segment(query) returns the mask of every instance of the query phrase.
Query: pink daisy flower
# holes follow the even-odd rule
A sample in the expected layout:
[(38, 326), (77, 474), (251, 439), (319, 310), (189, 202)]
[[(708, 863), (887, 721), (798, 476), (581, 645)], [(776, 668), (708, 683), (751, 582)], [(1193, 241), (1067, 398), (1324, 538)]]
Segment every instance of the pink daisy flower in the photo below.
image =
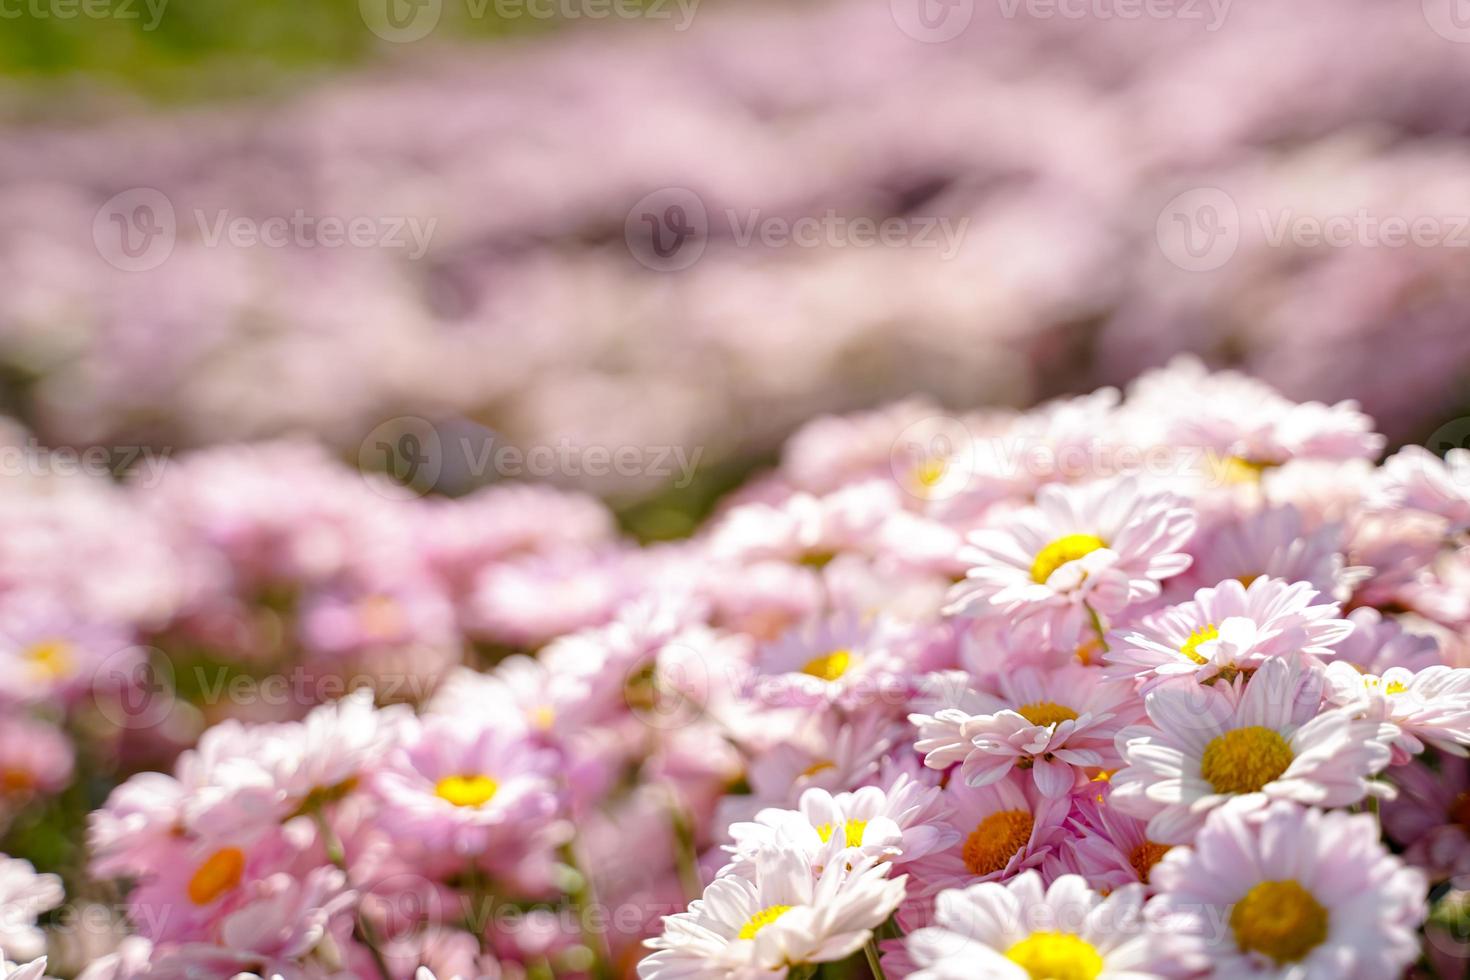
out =
[(464, 717), (438, 716), (424, 720), (375, 776), (374, 785), (383, 805), (378, 820), (388, 832), (417, 841), (431, 851), (470, 856), (488, 851), (493, 841), (508, 841), (544, 828), (559, 810), (553, 778), (559, 766), (555, 755), (526, 741), (523, 735), (491, 724), (475, 725)]
[(1268, 656), (1328, 657), (1352, 630), (1352, 623), (1341, 618), (1337, 603), (1314, 601), (1319, 595), (1307, 582), (1289, 583), (1261, 576), (1247, 586), (1230, 579), (1216, 587), (1198, 590), (1193, 600), (1165, 609), (1146, 618), (1133, 629), (1113, 634), (1103, 656), (1109, 677), (1139, 679), (1144, 693), (1172, 677), (1189, 676), (1202, 683), (1218, 678), (1229, 680), (1243, 670), (1256, 669)]
[(1211, 814), (1192, 846), (1175, 848), (1153, 869), (1170, 929), (1178, 933), (1182, 955), (1223, 980), (1250, 978), (1376, 980), (1398, 976), (1419, 956), (1417, 928), (1424, 918), (1425, 879), (1382, 848), (1373, 816), (1311, 810), (1288, 802), (1275, 802), (1265, 809), (1220, 808)]
[(1147, 837), (1146, 822), (1122, 812), (1108, 802), (1109, 783), (1100, 780), (1079, 789), (1073, 794), (1073, 810), (1068, 825), (1073, 834), (1062, 841), (1058, 849), (1047, 857), (1042, 873), (1049, 879), (1068, 873), (1083, 875), (1092, 886), (1109, 891), (1135, 882), (1149, 886), (1152, 868), (1170, 849), (1171, 845), (1157, 843)]
[(1416, 672), (1402, 667), (1390, 667), (1380, 675), (1364, 673), (1351, 664), (1335, 663), (1326, 672), (1328, 701), (1367, 719), (1391, 725), (1398, 733), (1391, 738), (1395, 763), (1400, 764), (1423, 752), (1426, 744), (1450, 754), (1467, 755), (1470, 744), (1470, 669), (1435, 665)]
[(1289, 582), (1305, 582), (1322, 595), (1346, 602), (1355, 586), (1370, 574), (1366, 569), (1346, 567), (1344, 554), (1348, 548), (1344, 526), (1330, 521), (1310, 528), (1295, 505), (1272, 507), (1204, 527), (1189, 548), (1194, 560), (1188, 572), (1171, 583), (1171, 593), (1182, 602), (1202, 587), (1212, 587), (1229, 578), (1247, 585), (1263, 575)]
[(1458, 756), (1439, 756), (1436, 770), (1419, 759), (1389, 770), (1388, 778), (1399, 788), (1399, 793), (1382, 804), (1381, 819), (1386, 835), (1402, 847), (1405, 860), (1426, 872), (1434, 882), (1470, 873), (1470, 761)]
[[(1136, 698), (1128, 686), (1107, 681), (1099, 670), (1074, 664), (1050, 670), (1024, 666), (997, 678), (998, 696), (980, 693), (980, 709), (960, 723), (958, 737), (966, 748), (959, 776), (972, 786), (998, 781), (1016, 768), (1027, 770), (1041, 794), (1059, 798), (1089, 778), (1088, 769), (1112, 768), (1119, 762), (1113, 743), (1117, 731), (1139, 719)], [(944, 763), (953, 753), (941, 751), (935, 761)]]
[(751, 685), (754, 696), (762, 703), (777, 707), (812, 707), (834, 703), (850, 709), (883, 702), (896, 707), (905, 703), (909, 692), (904, 660), (894, 646), (906, 632), (884, 621), (864, 622), (854, 613), (842, 613), (799, 625), (757, 651)]
[(1115, 615), (1129, 606), (1159, 596), (1159, 582), (1181, 572), (1191, 564), (1183, 549), (1195, 529), (1195, 517), (1181, 500), (1169, 494), (1143, 492), (1136, 478), (1127, 477), (1076, 486), (1050, 484), (1038, 490), (1036, 506), (1015, 513), (1005, 525), (973, 532), (960, 556), (971, 564), (966, 580), (955, 587), (946, 611), (965, 616), (1007, 616), (1019, 631), (1059, 647), (1076, 647), (1093, 615)]
[(1343, 709), (1321, 710), (1321, 679), (1279, 658), (1270, 658), (1242, 688), (1243, 677), (1230, 687), (1160, 686), (1145, 698), (1150, 724), (1121, 731), (1116, 738), (1126, 766), (1112, 777), (1111, 802), (1123, 811), (1148, 820), (1148, 837), (1161, 843), (1187, 842), (1213, 809), (1235, 798), (1258, 808), (1277, 798), (1324, 806), (1343, 806), (1360, 801), (1376, 789), (1369, 780), (1388, 765), (1391, 751), (1380, 739), (1380, 725)]
[(1032, 781), (1013, 775), (988, 785), (973, 787), (954, 780), (944, 789), (943, 800), (948, 809), (947, 820), (954, 842), (909, 865), (919, 893), (927, 896), (948, 888), (963, 887), (978, 881), (1004, 880), (1025, 869), (1037, 867), (1068, 835), (1066, 823), (1070, 810), (1070, 800), (1040, 795)]
[(1470, 528), (1470, 450), (1459, 448), (1450, 449), (1442, 459), (1420, 446), (1408, 445), (1386, 459), (1379, 473), (1379, 491), (1375, 499), (1377, 505), (1386, 509), (1405, 507), (1438, 515), (1448, 521), (1450, 532), (1457, 533)]

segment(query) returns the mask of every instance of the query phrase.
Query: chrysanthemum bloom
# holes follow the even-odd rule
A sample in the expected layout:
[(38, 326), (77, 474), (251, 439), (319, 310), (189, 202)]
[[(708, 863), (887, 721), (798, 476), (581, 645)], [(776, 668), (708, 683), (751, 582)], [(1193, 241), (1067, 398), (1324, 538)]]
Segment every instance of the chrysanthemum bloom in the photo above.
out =
[(556, 755), (527, 741), (523, 733), (501, 729), (488, 718), (478, 727), (465, 717), (438, 716), (428, 718), (375, 776), (374, 785), (383, 803), (378, 819), (387, 831), (413, 839), (432, 851), (466, 855), (485, 853), (493, 841), (510, 842), (543, 828), (559, 809), (553, 779), (557, 766)]
[(152, 975), (164, 976), (231, 976), (248, 971), (264, 976), (313, 977), (320, 947), (335, 958), (348, 946), (353, 924), (351, 912), (355, 895), (345, 888), (345, 874), (333, 867), (318, 867), (299, 878), (281, 872), (252, 883), (240, 904), (219, 920), (217, 932), (204, 941), (202, 935), (154, 957)]
[(1108, 802), (1110, 787), (1106, 781), (1097, 781), (1073, 792), (1073, 812), (1067, 824), (1071, 833), (1043, 863), (1043, 875), (1050, 879), (1069, 873), (1082, 875), (1095, 889), (1111, 890), (1132, 883), (1151, 884), (1151, 869), (1171, 847), (1148, 839), (1145, 822), (1122, 812)]
[(1282, 396), (1267, 383), (1234, 371), (1211, 372), (1193, 356), (1179, 356), (1162, 368), (1143, 374), (1128, 387), (1128, 408), (1132, 412), (1156, 414), (1164, 420), (1162, 438), (1177, 445), (1205, 448), (1231, 464), (1228, 472), (1246, 472), (1300, 458), (1344, 459), (1375, 458), (1384, 446), (1384, 437), (1373, 431), (1373, 421), (1359, 410), (1357, 402), (1349, 400), (1330, 405), (1317, 402), (1296, 403)]
[(1076, 647), (1093, 615), (1113, 615), (1133, 604), (1159, 596), (1159, 582), (1188, 568), (1191, 559), (1182, 550), (1195, 529), (1195, 515), (1171, 494), (1144, 492), (1133, 476), (1077, 486), (1049, 485), (1038, 490), (1036, 506), (1014, 514), (1006, 524), (972, 533), (961, 557), (971, 564), (966, 580), (954, 588), (947, 611), (966, 616), (1006, 616), (1019, 631), (1062, 648)]
[(1385, 834), (1402, 847), (1403, 859), (1423, 870), (1433, 882), (1470, 873), (1470, 761), (1458, 756), (1439, 756), (1437, 770), (1418, 759), (1389, 770), (1388, 777), (1399, 788), (1399, 794), (1382, 804), (1381, 817)]
[(95, 690), (99, 693), (126, 683), (134, 667), (142, 662), (144, 656), (130, 630), (116, 623), (100, 622), (50, 595), (11, 594), (0, 601), (0, 696), (11, 701), (51, 701), (65, 706)]
[(71, 782), (74, 764), (74, 751), (72, 743), (60, 729), (46, 722), (17, 714), (0, 717), (0, 815), (10, 808), (28, 803), (36, 796), (56, 793)]
[(763, 977), (780, 980), (795, 966), (842, 960), (858, 951), (871, 937), (871, 930), (886, 920), (903, 898), (905, 878), (887, 879), (887, 865), (866, 860), (849, 869), (843, 861), (830, 864), (820, 876), (814, 876), (804, 850), (777, 845), (762, 851), (756, 858), (753, 880), (733, 873), (716, 878), (686, 912), (664, 918), (664, 934), (646, 942), (656, 952), (639, 962), (638, 971), (642, 980), (710, 980)]
[(1366, 719), (1387, 723), (1398, 731), (1391, 741), (1395, 762), (1400, 764), (1423, 752), (1427, 743), (1449, 754), (1466, 755), (1470, 742), (1470, 669), (1437, 665), (1414, 671), (1401, 667), (1390, 667), (1380, 675), (1363, 673), (1351, 664), (1333, 663), (1327, 670), (1327, 700)]
[(867, 858), (886, 860), (896, 868), (956, 843), (959, 835), (945, 820), (945, 806), (940, 788), (922, 785), (905, 773), (900, 773), (887, 789), (869, 785), (850, 793), (831, 794), (817, 787), (804, 792), (795, 810), (768, 808), (757, 813), (754, 822), (732, 824), (729, 830), (733, 843), (726, 848), (735, 856), (735, 867), (748, 866), (762, 848), (773, 845), (778, 838), (807, 852), (817, 873), (840, 856), (850, 863)]
[(1134, 628), (1113, 636), (1104, 655), (1108, 677), (1140, 679), (1142, 693), (1172, 677), (1191, 676), (1202, 683), (1221, 678), (1229, 681), (1241, 671), (1257, 668), (1268, 656), (1328, 657), (1353, 628), (1352, 623), (1342, 618), (1336, 602), (1315, 602), (1319, 594), (1306, 582), (1289, 583), (1263, 576), (1244, 586), (1237, 580), (1227, 580), (1213, 588), (1201, 589), (1192, 600), (1150, 615)]
[(60, 905), (64, 898), (64, 892), (60, 878), (53, 874), (37, 874), (29, 861), (0, 855), (0, 917), (0, 947), (14, 955), (29, 959), (44, 953), (46, 946), (45, 935), (35, 924), (39, 915)]
[[(996, 679), (1000, 697), (981, 693), (982, 709), (964, 720), (958, 734), (965, 751), (959, 777), (972, 785), (982, 785), (999, 780), (1014, 769), (1028, 770), (1041, 794), (1060, 798), (1088, 778), (1087, 769), (1113, 768), (1119, 760), (1112, 741), (1119, 730), (1139, 719), (1136, 698), (1127, 685), (1107, 681), (1100, 670), (1074, 664), (1051, 670), (1023, 666)], [(950, 753), (940, 753), (935, 761), (944, 762)]]
[(939, 894), (934, 925), (914, 931), (905, 941), (910, 961), (918, 967), (909, 980), (964, 980), (981, 977), (997, 980), (1133, 980), (1172, 972), (1162, 938), (1150, 933), (1144, 914), (1144, 889), (1138, 884), (1122, 886), (1103, 898), (1079, 875), (1064, 875), (1045, 889), (1037, 871), (1026, 871), (1004, 883), (988, 882)]
[(1230, 578), (1246, 584), (1263, 575), (1289, 582), (1306, 582), (1320, 594), (1342, 602), (1348, 600), (1354, 586), (1370, 574), (1370, 570), (1346, 566), (1347, 533), (1343, 524), (1331, 522), (1309, 527), (1294, 505), (1267, 508), (1202, 527), (1189, 546), (1193, 561), (1187, 572), (1170, 583), (1169, 597), (1185, 602), (1201, 587), (1213, 587)]
[(822, 497), (804, 493), (789, 493), (777, 500), (744, 502), (728, 510), (708, 532), (709, 554), (717, 560), (750, 561), (769, 559), (819, 566), (841, 552), (871, 552), (878, 531), (889, 516), (903, 509), (899, 490), (890, 479), (875, 479), (843, 487)]
[(1320, 811), (1277, 801), (1264, 809), (1219, 808), (1211, 814), (1192, 846), (1175, 848), (1156, 866), (1153, 873), (1170, 926), (1178, 932), (1184, 955), (1204, 957), (1213, 978), (1250, 978), (1376, 980), (1400, 975), (1418, 956), (1417, 928), (1424, 918), (1426, 884), (1422, 876), (1389, 854), (1379, 841), (1377, 824), (1371, 815)]
[(904, 634), (896, 624), (865, 622), (856, 613), (842, 613), (795, 627), (757, 652), (755, 674), (751, 677), (752, 695), (761, 702), (776, 707), (812, 707), (835, 703), (851, 710), (884, 703), (893, 708), (905, 704), (909, 693), (904, 660), (894, 646)]
[(1425, 511), (1445, 518), (1453, 534), (1470, 528), (1470, 450), (1459, 448), (1450, 449), (1442, 459), (1420, 446), (1408, 445), (1386, 459), (1379, 473), (1379, 489), (1374, 501), (1378, 506), (1388, 509), (1402, 507)]
[(48, 958), (44, 956), (26, 963), (17, 963), (6, 959), (4, 950), (0, 948), (0, 980), (45, 980), (45, 970)]
[(1146, 707), (1152, 725), (1123, 730), (1117, 744), (1127, 766), (1112, 776), (1112, 804), (1147, 821), (1149, 838), (1160, 843), (1187, 843), (1210, 810), (1235, 797), (1249, 806), (1263, 806), (1274, 798), (1325, 806), (1342, 806), (1357, 802), (1374, 790), (1369, 780), (1388, 765), (1391, 751), (1380, 739), (1380, 725), (1341, 709), (1321, 710), (1320, 679), (1279, 658), (1270, 658), (1242, 688), (1243, 677), (1230, 687), (1161, 686), (1146, 697)]
[(1380, 674), (1390, 667), (1397, 666), (1416, 671), (1443, 662), (1439, 642), (1434, 636), (1407, 630), (1398, 619), (1384, 616), (1379, 610), (1369, 607), (1360, 607), (1349, 612), (1346, 617), (1353, 625), (1353, 630), (1335, 649), (1335, 662), (1348, 663), (1358, 666), (1368, 673)]
[(1037, 867), (1068, 835), (1066, 823), (1070, 808), (1069, 799), (1042, 796), (1032, 781), (1021, 774), (1013, 774), (985, 786), (972, 787), (953, 779), (944, 791), (944, 801), (949, 808), (947, 820), (954, 833), (955, 842), (913, 863), (909, 868), (919, 893), (929, 895), (944, 889), (962, 887), (977, 881), (1004, 880), (1027, 868)]

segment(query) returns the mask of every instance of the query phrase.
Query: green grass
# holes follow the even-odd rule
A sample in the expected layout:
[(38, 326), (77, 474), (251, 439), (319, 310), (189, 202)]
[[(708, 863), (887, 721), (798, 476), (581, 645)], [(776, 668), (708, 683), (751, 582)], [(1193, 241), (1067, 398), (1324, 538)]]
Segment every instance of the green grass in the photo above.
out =
[(548, 28), (550, 22), (528, 17), (498, 18), (495, 3), (482, 0), (444, 0), (439, 24), (426, 39), (409, 44), (389, 43), (367, 29), (357, 0), (0, 0), (0, 76), (42, 95), (63, 95), (75, 88), (113, 90), (167, 103), (267, 94), (286, 90), (317, 74), (459, 38), (493, 37)]

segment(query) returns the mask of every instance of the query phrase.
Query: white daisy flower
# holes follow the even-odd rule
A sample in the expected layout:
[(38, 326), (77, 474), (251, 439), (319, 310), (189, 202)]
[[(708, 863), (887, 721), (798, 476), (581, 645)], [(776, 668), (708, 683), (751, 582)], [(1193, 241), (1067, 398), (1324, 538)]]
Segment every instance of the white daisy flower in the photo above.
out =
[(1188, 842), (1211, 810), (1232, 799), (1241, 798), (1247, 805), (1262, 806), (1277, 798), (1313, 805), (1342, 806), (1360, 801), (1371, 792), (1389, 792), (1382, 784), (1370, 785), (1370, 778), (1388, 766), (1391, 751), (1380, 739), (1380, 725), (1343, 709), (1321, 710), (1321, 677), (1277, 657), (1267, 660), (1246, 684), (1206, 687), (1163, 685), (1144, 699), (1152, 725), (1126, 729), (1118, 734), (1118, 746), (1126, 765), (1112, 777), (1111, 802), (1121, 810), (1148, 820), (1148, 838), (1163, 844)]
[(0, 855), (0, 926), (0, 946), (23, 958), (36, 957), (46, 950), (45, 934), (35, 924), (39, 915), (60, 905), (65, 896), (61, 879), (55, 874), (38, 874), (29, 861)]
[(796, 810), (768, 808), (758, 812), (753, 822), (734, 823), (729, 829), (733, 843), (725, 848), (735, 856), (732, 869), (751, 874), (757, 853), (782, 839), (806, 851), (817, 874), (840, 856), (850, 864), (864, 859), (885, 860), (897, 867), (957, 842), (960, 835), (945, 822), (946, 810), (941, 789), (916, 782), (909, 774), (900, 772), (887, 790), (874, 785), (835, 795), (816, 787), (803, 792)]
[(1311, 810), (1283, 801), (1262, 809), (1221, 808), (1212, 813), (1192, 846), (1172, 849), (1155, 867), (1151, 878), (1162, 890), (1161, 906), (1188, 959), (1202, 958), (1214, 978), (1281, 978), (1285, 980), (1379, 980), (1399, 976), (1420, 955), (1416, 929), (1424, 917), (1426, 880), (1383, 849), (1373, 816)]
[(1195, 514), (1172, 494), (1143, 492), (1136, 478), (1125, 477), (1076, 486), (1052, 484), (1038, 490), (1035, 506), (1010, 515), (1006, 526), (974, 531), (960, 557), (971, 565), (966, 580), (953, 589), (947, 612), (969, 616), (1007, 616), (1021, 632), (1063, 648), (1076, 647), (1093, 614), (1110, 615), (1160, 594), (1159, 582), (1188, 568), (1191, 559), (1182, 550), (1195, 529)]
[(686, 912), (664, 917), (664, 934), (645, 943), (656, 952), (639, 962), (638, 973), (643, 980), (732, 980), (757, 977), (781, 980), (795, 966), (842, 960), (858, 951), (872, 936), (871, 930), (889, 918), (905, 894), (905, 878), (887, 879), (888, 865), (867, 860), (848, 868), (844, 862), (833, 862), (818, 876), (813, 875), (805, 849), (782, 842), (761, 851), (755, 859), (753, 879), (730, 873), (716, 878)]
[(1191, 676), (1203, 683), (1219, 678), (1230, 680), (1242, 670), (1255, 669), (1270, 656), (1329, 657), (1335, 653), (1334, 647), (1350, 634), (1354, 625), (1341, 617), (1337, 603), (1315, 601), (1319, 593), (1307, 582), (1290, 583), (1262, 576), (1247, 585), (1228, 579), (1216, 587), (1198, 590), (1194, 599), (1152, 614), (1134, 628), (1114, 635), (1103, 657), (1109, 677), (1140, 679), (1143, 693), (1170, 677)]
[(0, 949), (0, 980), (47, 980), (45, 973), (48, 958), (44, 956), (26, 963), (16, 963), (5, 959), (4, 952)]
[(988, 882), (939, 894), (933, 925), (914, 931), (906, 941), (907, 956), (918, 969), (909, 975), (909, 980), (1138, 980), (1168, 972), (1166, 939), (1150, 933), (1144, 915), (1144, 888), (1137, 884), (1121, 886), (1105, 898), (1090, 889), (1081, 875), (1063, 875), (1045, 889), (1037, 871), (1027, 871), (1003, 883)]
[(1391, 724), (1396, 730), (1392, 742), (1395, 764), (1401, 764), (1423, 752), (1427, 743), (1447, 753), (1465, 756), (1470, 745), (1470, 669), (1436, 665), (1415, 672), (1402, 667), (1390, 667), (1380, 675), (1361, 672), (1349, 663), (1333, 663), (1327, 670), (1327, 697), (1330, 702), (1353, 711), (1361, 717)]

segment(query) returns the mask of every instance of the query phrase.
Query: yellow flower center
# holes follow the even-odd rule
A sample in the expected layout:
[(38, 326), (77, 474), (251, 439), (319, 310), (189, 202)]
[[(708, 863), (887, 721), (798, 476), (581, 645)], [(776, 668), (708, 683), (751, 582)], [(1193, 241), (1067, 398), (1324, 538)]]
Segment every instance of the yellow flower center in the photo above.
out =
[[(863, 820), (847, 820), (844, 826), (844, 830), (846, 845), (850, 847), (861, 846), (867, 821)], [(822, 842), (829, 842), (834, 834), (834, 828), (832, 824), (824, 823), (815, 828)]]
[(1095, 551), (1106, 547), (1106, 543), (1101, 538), (1087, 534), (1072, 534), (1057, 539), (1046, 545), (1035, 558), (1031, 572), (1034, 582), (1045, 584), (1053, 573), (1063, 565), (1081, 558)]
[(832, 760), (818, 760), (798, 774), (802, 777), (811, 778), (825, 771), (837, 768), (835, 764)]
[(65, 639), (50, 639), (34, 643), (25, 650), (23, 656), (29, 668), (32, 678), (39, 680), (57, 680), (70, 676), (74, 671), (75, 660), (71, 646)]
[(1254, 885), (1231, 910), (1230, 924), (1238, 946), (1242, 951), (1263, 953), (1279, 965), (1298, 962), (1328, 937), (1329, 914), (1309, 891), (1294, 880), (1267, 880)]
[(1217, 793), (1235, 794), (1256, 792), (1281, 775), (1294, 759), (1292, 751), (1280, 734), (1270, 728), (1251, 726), (1228, 731), (1212, 740), (1205, 748), (1201, 763), (1201, 774)]
[(1218, 628), (1213, 624), (1207, 624), (1193, 631), (1180, 648), (1180, 652), (1194, 663), (1202, 665), (1207, 663), (1207, 659), (1197, 652), (1199, 646), (1206, 642), (1217, 640), (1219, 636)]
[(790, 905), (773, 905), (758, 911), (743, 925), (738, 934), (738, 938), (745, 940), (753, 939), (762, 929), (774, 922), (791, 909)]
[(535, 727), (542, 730), (550, 730), (554, 725), (556, 718), (555, 710), (549, 705), (540, 705), (531, 709), (529, 713), (531, 723)]
[(239, 847), (226, 847), (213, 853), (197, 869), (187, 884), (187, 896), (193, 904), (200, 906), (207, 905), (237, 886), (242, 878), (246, 862), (245, 854)]
[(840, 678), (859, 661), (846, 649), (836, 649), (822, 656), (817, 657), (807, 662), (802, 669), (802, 673), (831, 682)]
[(1278, 464), (1267, 462), (1260, 462), (1233, 455), (1216, 461), (1216, 475), (1221, 483), (1232, 484), (1254, 483), (1259, 482), (1264, 471)]
[(456, 806), (467, 807), (478, 807), (492, 799), (498, 789), (498, 783), (490, 777), (478, 774), (451, 775), (436, 782), (435, 791), (436, 795)]
[(976, 876), (984, 876), (1003, 870), (1011, 859), (1028, 843), (1034, 824), (1033, 814), (1023, 810), (998, 811), (984, 818), (969, 835), (963, 846), (962, 856), (967, 869)]
[(1076, 719), (1079, 715), (1068, 707), (1049, 701), (1040, 701), (1023, 705), (1015, 710), (1034, 725), (1043, 726), (1051, 726), (1063, 721)]
[(948, 471), (949, 465), (949, 457), (941, 455), (935, 455), (924, 459), (914, 470), (913, 477), (916, 483), (921, 487), (927, 490), (932, 490), (940, 484)]
[(1407, 690), (1406, 686), (1400, 681), (1392, 681), (1385, 685), (1384, 690), (1386, 694), (1391, 695), (1403, 693)]
[(1103, 958), (1092, 944), (1073, 934), (1053, 932), (1037, 932), (1011, 946), (1006, 952), (1006, 957), (1026, 970), (1032, 980), (1093, 980), (1101, 974), (1104, 964)]
[(1149, 840), (1145, 841), (1133, 850), (1129, 858), (1132, 867), (1138, 875), (1140, 881), (1147, 884), (1152, 867), (1171, 849), (1169, 845), (1159, 844)]

